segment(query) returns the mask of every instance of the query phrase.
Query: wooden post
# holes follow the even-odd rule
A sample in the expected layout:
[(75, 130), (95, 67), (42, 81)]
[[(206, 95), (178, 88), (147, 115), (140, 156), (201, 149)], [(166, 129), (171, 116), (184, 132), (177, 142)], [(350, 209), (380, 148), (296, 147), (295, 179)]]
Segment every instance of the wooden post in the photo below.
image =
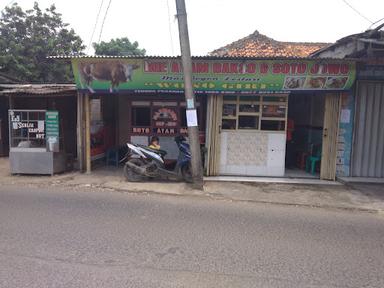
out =
[(326, 93), (325, 104), (324, 120), (323, 129), (323, 137), (321, 159), (320, 175), (320, 179), (329, 180), (336, 180), (336, 171), (337, 149), (337, 142), (339, 130), (340, 101), (340, 93)]
[(9, 110), (14, 109), (14, 104), (13, 97), (10, 93), (8, 96), (9, 109), (11, 109)]
[(83, 118), (84, 120), (83, 114), (84, 116), (83, 109), (83, 98), (81, 93), (77, 93), (77, 159), (80, 171), (84, 171), (84, 144), (83, 146), (84, 140), (84, 123)]
[(120, 138), (119, 133), (120, 129), (119, 125), (120, 125), (119, 119), (120, 121), (119, 99), (120, 101), (119, 97), (120, 97), (119, 95), (115, 95), (114, 102), (114, 106), (115, 120), (114, 118), (115, 126), (115, 146), (118, 147), (120, 146)]
[(10, 150), (12, 146), (11, 139), (11, 129), (9, 129), (10, 122), (9, 110), (15, 109), (14, 108), (14, 100), (12, 95), (10, 93), (8, 96), (8, 105), (7, 116), (7, 120), (6, 125), (8, 125), (7, 129), (8, 129), (8, 143), (7, 155), (10, 156)]
[(85, 126), (85, 159), (86, 173), (89, 174), (91, 173), (91, 145), (90, 124), (90, 98), (88, 93), (86, 93), (84, 98)]

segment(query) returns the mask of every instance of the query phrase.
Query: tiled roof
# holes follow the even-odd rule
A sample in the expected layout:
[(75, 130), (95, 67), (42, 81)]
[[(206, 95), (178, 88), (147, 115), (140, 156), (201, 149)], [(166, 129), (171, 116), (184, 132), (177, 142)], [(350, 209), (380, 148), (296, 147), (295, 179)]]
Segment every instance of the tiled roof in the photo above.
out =
[(327, 46), (331, 43), (320, 43), (298, 42), (284, 42), (278, 41), (261, 34), (257, 31), (256, 31), (248, 36), (223, 47), (215, 50), (210, 53), (210, 55), (215, 56), (245, 57), (307, 57), (314, 52)]

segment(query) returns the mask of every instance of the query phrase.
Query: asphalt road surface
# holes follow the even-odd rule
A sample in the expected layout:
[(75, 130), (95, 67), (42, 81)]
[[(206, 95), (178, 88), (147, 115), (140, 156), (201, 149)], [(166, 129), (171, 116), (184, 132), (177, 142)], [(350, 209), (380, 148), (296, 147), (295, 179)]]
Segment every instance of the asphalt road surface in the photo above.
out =
[(73, 190), (0, 187), (0, 287), (34, 287), (38, 288), (51, 287), (109, 287), (296, 287), (384, 287), (384, 217), (367, 213), (241, 203), (205, 199), (126, 194), (106, 191), (77, 191)]

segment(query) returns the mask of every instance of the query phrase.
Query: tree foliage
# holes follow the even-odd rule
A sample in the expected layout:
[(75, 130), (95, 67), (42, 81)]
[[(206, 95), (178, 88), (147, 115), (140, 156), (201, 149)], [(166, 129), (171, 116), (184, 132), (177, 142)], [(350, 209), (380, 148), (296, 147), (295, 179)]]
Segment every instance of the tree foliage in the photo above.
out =
[(98, 55), (123, 56), (130, 55), (145, 55), (146, 51), (143, 49), (139, 48), (139, 43), (136, 41), (132, 43), (130, 41), (127, 37), (112, 39), (108, 42), (92, 43), (95, 50), (95, 54)]
[(63, 23), (61, 14), (57, 12), (55, 6), (53, 5), (43, 11), (39, 7), (38, 3), (35, 1), (33, 8), (25, 11), (15, 3), (11, 7), (6, 7), (0, 18), (0, 71), (25, 82), (41, 82), (50, 83), (55, 82), (60, 83), (73, 81), (73, 77), (69, 64), (58, 61), (49, 61), (46, 57), (51, 55), (74, 54), (79, 54), (84, 48), (81, 38), (77, 36), (73, 29), (69, 29), (67, 23)]

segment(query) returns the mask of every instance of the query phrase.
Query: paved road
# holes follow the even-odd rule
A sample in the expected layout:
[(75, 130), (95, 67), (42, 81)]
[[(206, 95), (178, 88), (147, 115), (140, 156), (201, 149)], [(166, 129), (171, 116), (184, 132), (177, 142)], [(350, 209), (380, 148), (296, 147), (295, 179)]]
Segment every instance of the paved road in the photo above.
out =
[(365, 213), (340, 212), (315, 209), (216, 201), (204, 199), (123, 194), (115, 192), (54, 190), (0, 187), (0, 287), (66, 287), (238, 287), (384, 287), (384, 217)]

